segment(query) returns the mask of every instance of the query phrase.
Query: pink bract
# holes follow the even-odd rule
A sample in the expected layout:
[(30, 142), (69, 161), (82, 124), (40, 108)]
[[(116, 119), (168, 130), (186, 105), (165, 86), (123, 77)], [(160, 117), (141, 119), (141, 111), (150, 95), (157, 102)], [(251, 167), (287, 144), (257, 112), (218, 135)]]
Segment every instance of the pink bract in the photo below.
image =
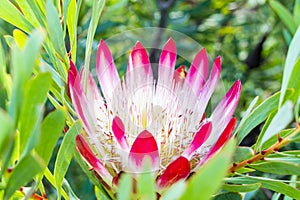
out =
[(157, 176), (157, 188), (161, 189), (167, 187), (181, 179), (186, 179), (191, 172), (199, 168), (214, 154), (221, 149), (232, 134), (236, 121), (233, 115), (239, 101), (241, 89), (241, 83), (238, 79), (228, 91), (208, 118), (204, 113), (220, 77), (221, 65), (221, 57), (216, 57), (209, 75), (209, 64), (207, 52), (204, 48), (197, 53), (187, 73), (185, 73), (183, 66), (175, 70), (176, 59), (177, 55), (175, 43), (171, 37), (165, 45), (160, 56), (158, 67), (158, 79), (154, 80), (150, 63), (147, 52), (141, 43), (137, 42), (129, 56), (128, 65), (125, 77), (120, 79), (111, 53), (105, 42), (101, 40), (98, 49), (96, 63), (97, 76), (101, 87), (102, 96), (91, 74), (88, 75), (87, 87), (83, 87), (82, 73), (78, 72), (72, 61), (68, 76), (69, 93), (75, 110), (78, 116), (82, 120), (85, 131), (85, 135), (78, 135), (76, 141), (78, 151), (108, 188), (114, 188), (119, 172), (133, 173), (137, 176), (146, 170), (144, 163), (150, 164), (151, 172)]

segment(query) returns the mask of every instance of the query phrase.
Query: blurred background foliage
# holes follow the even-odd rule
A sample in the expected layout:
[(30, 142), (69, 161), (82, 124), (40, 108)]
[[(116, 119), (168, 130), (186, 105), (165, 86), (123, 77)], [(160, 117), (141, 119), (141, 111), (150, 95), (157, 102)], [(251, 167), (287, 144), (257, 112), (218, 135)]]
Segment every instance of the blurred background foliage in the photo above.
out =
[[(223, 84), (226, 89), (237, 79), (241, 79), (243, 86), (243, 90), (240, 103), (236, 114), (238, 118), (242, 117), (246, 109), (255, 96), (259, 96), (264, 99), (280, 90), (285, 56), (287, 52), (288, 46), (295, 31), (292, 26), (281, 20), (275, 9), (279, 7), (266, 0), (144, 0), (107, 0), (98, 25), (93, 43), (93, 52), (91, 62), (91, 68), (95, 67), (95, 52), (100, 39), (108, 39), (119, 33), (133, 29), (149, 27), (160, 27), (177, 31), (190, 37), (208, 50), (211, 60), (221, 54), (222, 58), (222, 78)], [(78, 19), (77, 34), (77, 66), (82, 66), (84, 62), (88, 29), (92, 14), (92, 8), (93, 0), (84, 0), (81, 5)], [(94, 188), (89, 179), (85, 176), (76, 162), (72, 161), (66, 177), (80, 199), (95, 199)], [(4, 39), (6, 35), (13, 35), (14, 26), (0, 19), (0, 37), (5, 50), (10, 51)], [(248, 195), (247, 199), (270, 199), (270, 191), (262, 189)], [(295, 1), (287, 0), (280, 0), (279, 2), (288, 10), (296, 23), (300, 24), (298, 17), (293, 15)], [(121, 74), (125, 72), (127, 61), (127, 54), (117, 57), (116, 64)], [(183, 43), (178, 44), (178, 49), (187, 50), (194, 55), (198, 52), (189, 46), (189, 43)], [(153, 49), (148, 49), (152, 62), (156, 61), (160, 52)], [(115, 56), (123, 48), (131, 48), (121, 43), (112, 50)], [(189, 62), (179, 58), (177, 67), (182, 64), (188, 68)], [(47, 188), (50, 200), (55, 191), (50, 185)], [(50, 172), (54, 167), (55, 158), (52, 158), (49, 165)], [(47, 111), (53, 110), (53, 106), (47, 101)], [(162, 38), (157, 46), (161, 46), (167, 41)], [(68, 37), (65, 42), (69, 53), (69, 42)], [(252, 140), (245, 140), (245, 144), (251, 145)], [(153, 38), (157, 37), (157, 33), (149, 33)], [(54, 150), (57, 152), (61, 139)], [(299, 147), (293, 145), (294, 149)]]

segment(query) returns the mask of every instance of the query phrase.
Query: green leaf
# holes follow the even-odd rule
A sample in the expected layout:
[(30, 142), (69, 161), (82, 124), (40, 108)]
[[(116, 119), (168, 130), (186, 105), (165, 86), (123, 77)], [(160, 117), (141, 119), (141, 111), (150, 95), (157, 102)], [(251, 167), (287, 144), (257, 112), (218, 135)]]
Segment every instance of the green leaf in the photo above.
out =
[(87, 40), (86, 43), (85, 60), (84, 67), (85, 65), (85, 70), (83, 74), (85, 82), (84, 81), (85, 87), (83, 88), (86, 88), (88, 74), (89, 72), (90, 59), (92, 51), (92, 46), (93, 40), (96, 30), (100, 17), (101, 14), (104, 7), (105, 2), (104, 0), (100, 0), (98, 1), (93, 1), (92, 11), (92, 15), (88, 30)]
[(19, 7), (22, 11), (22, 12), (27, 20), (29, 20), (30, 23), (35, 27), (39, 27), (39, 23), (36, 18), (34, 14), (34, 10), (30, 8), (32, 3), (27, 2), (29, 1), (20, 0), (16, 0), (17, 4), (18, 2)]
[(286, 87), (294, 89), (295, 91), (295, 99), (291, 100), (294, 102), (296, 101), (300, 94), (300, 81), (299, 77), (300, 71), (300, 57), (297, 58), (299, 59), (297, 59), (295, 64), (292, 70), (292, 71), (288, 84), (288, 86)]
[(47, 116), (43, 122), (41, 128), (41, 134), (39, 142), (36, 147), (35, 149), (37, 153), (44, 161), (47, 166), (51, 156), (54, 148), (61, 134), (64, 127), (65, 122), (65, 118), (64, 113), (62, 110), (56, 110), (47, 115)]
[[(47, 180), (48, 180), (50, 184), (54, 186), (56, 189), (57, 187), (55, 182), (55, 178), (54, 177), (48, 168), (47, 167), (44, 171), (44, 174), (43, 174)], [(60, 191), (61, 189), (61, 193), (63, 197), (67, 200), (69, 199), (68, 196), (65, 191), (61, 188)]]
[(132, 199), (133, 183), (132, 185), (133, 179), (130, 174), (123, 173), (120, 179), (119, 187), (117, 195), (117, 199), (120, 200), (128, 200)]
[[(46, 100), (47, 96), (51, 83), (51, 76), (48, 72), (43, 74), (41, 73), (36, 76), (36, 77), (29, 81), (25, 87), (25, 91), (22, 108), (20, 116), (20, 154), (22, 153), (23, 155), (27, 153), (34, 147), (37, 142), (38, 138), (39, 121), (41, 121), (43, 113), (41, 111), (41, 106), (43, 106)], [(26, 146), (26, 152), (24, 150)]]
[[(101, 185), (99, 181), (96, 177), (94, 173), (94, 171), (90, 171), (89, 165), (88, 167), (86, 163), (81, 156), (78, 152), (79, 151), (75, 151), (74, 156), (77, 162), (80, 166), (83, 171), (88, 177), (90, 181), (92, 181), (102, 194), (102, 195), (107, 197), (106, 199), (111, 199), (108, 197), (113, 197), (115, 195), (111, 193), (109, 192), (111, 191), (106, 191), (104, 187)], [(106, 198), (103, 198), (101, 199), (105, 199)]]
[[(274, 135), (265, 142), (264, 143), (261, 148), (262, 149), (266, 149), (277, 142), (278, 140), (278, 135), (276, 134)], [(287, 129), (280, 131), (280, 133), (279, 133), (281, 138), (285, 138), (293, 132), (293, 129)]]
[(297, 25), (300, 25), (300, 0), (295, 0), (294, 11), (293, 9), (294, 20)]
[(254, 98), (247, 109), (243, 117), (235, 131), (234, 134), (235, 135), (239, 132), (240, 128), (244, 125), (246, 120), (251, 112), (254, 108), (254, 107), (257, 103), (259, 99), (259, 96), (258, 96)]
[(293, 119), (293, 106), (291, 101), (289, 101), (285, 103), (272, 118), (269, 124), (267, 123), (268, 124), (265, 132), (262, 131), (259, 136), (256, 143), (255, 150), (261, 150), (262, 145), (269, 139), (273, 136), (277, 134), (289, 124)]
[(9, 83), (8, 83), (6, 70), (5, 57), (5, 53), (2, 44), (1, 40), (0, 42), (0, 108), (6, 108), (6, 104), (8, 93), (7, 95), (8, 90), (9, 86), (8, 88)]
[(56, 184), (58, 191), (59, 195), (61, 193), (60, 189), (61, 189), (64, 177), (70, 164), (73, 154), (76, 149), (76, 145), (75, 141), (76, 135), (80, 133), (82, 128), (81, 122), (77, 121), (76, 121), (68, 131), (65, 135), (62, 142), (57, 155), (54, 168), (54, 175)]
[(287, 162), (275, 161), (264, 161), (264, 162), (248, 165), (251, 167), (255, 169), (263, 172), (276, 174), (283, 175), (300, 175), (300, 165), (298, 164), (291, 163)]
[(157, 198), (155, 190), (155, 181), (152, 173), (150, 173), (148, 169), (147, 171), (149, 172), (140, 173), (137, 179), (137, 187), (138, 195), (139, 199), (143, 199), (156, 200)]
[(23, 92), (24, 86), (26, 82), (30, 77), (32, 75), (33, 69), (36, 63), (36, 60), (39, 54), (39, 52), (45, 37), (45, 33), (42, 29), (38, 29), (33, 31), (26, 43), (26, 44), (23, 50), (20, 50), (15, 44), (12, 50), (12, 65), (13, 87), (10, 100), (11, 100), (8, 110), (13, 119), (18, 120), (20, 109), (23, 99)]
[(300, 40), (300, 26), (299, 26), (290, 44), (288, 51), (284, 68), (282, 84), (281, 90), (280, 101), (279, 106), (281, 106), (283, 102), (284, 97), (290, 81), (295, 64), (300, 52), (300, 44), (299, 46)]
[(279, 17), (283, 23), (289, 30), (293, 35), (296, 31), (297, 27), (297, 25), (294, 20), (292, 15), (288, 10), (287, 8), (283, 6), (280, 2), (274, 0), (270, 0), (270, 5), (272, 8), (276, 13)]
[(185, 181), (179, 181), (175, 183), (163, 193), (160, 199), (163, 200), (172, 200), (179, 199), (180, 196), (182, 196), (186, 189), (187, 183), (186, 185)]
[(67, 13), (67, 26), (69, 35), (71, 51), (72, 59), (75, 64), (76, 62), (77, 42), (77, 23), (78, 17), (77, 13), (79, 8), (77, 7), (76, 0), (70, 0)]
[(233, 156), (233, 162), (240, 162), (247, 159), (251, 158), (254, 154), (254, 152), (252, 148), (248, 147), (237, 147)]
[(46, 9), (47, 15), (47, 27), (50, 39), (54, 47), (58, 54), (61, 58), (61, 60), (64, 60), (64, 63), (69, 63), (66, 50), (65, 47), (63, 32), (59, 17), (56, 9), (54, 5), (53, 4), (52, 0), (47, 0)]
[(213, 199), (214, 200), (242, 200), (243, 198), (241, 194), (234, 192), (227, 192), (229, 193), (224, 193), (216, 195)]
[(20, 160), (12, 172), (7, 184), (4, 195), (4, 200), (8, 200), (13, 193), (23, 185), (31, 180), (37, 174), (43, 171), (44, 168), (46, 167), (44, 162), (40, 158), (40, 157), (32, 152), (28, 154), (24, 157), (24, 158)]
[(239, 145), (243, 139), (249, 134), (251, 130), (264, 121), (268, 116), (270, 112), (277, 109), (277, 105), (278, 107), (280, 93), (276, 93), (265, 100), (254, 109), (251, 112), (244, 120), (244, 123), (239, 126), (238, 130), (239, 130), (236, 135), (237, 141)]
[(276, 180), (268, 178), (261, 177), (247, 176), (242, 176), (244, 177), (239, 177), (227, 178), (228, 182), (239, 184), (244, 184), (261, 183), (263, 188), (269, 189), (273, 191), (281, 193), (289, 196), (295, 199), (300, 199), (300, 190), (299, 190), (296, 188), (294, 188), (289, 185), (285, 183), (280, 180)]
[(0, 129), (0, 157), (1, 161), (3, 159), (2, 156), (3, 155), (2, 152), (4, 152), (8, 146), (3, 144), (7, 144), (9, 139), (13, 133), (14, 129), (14, 126), (13, 121), (10, 117), (5, 111), (0, 108), (0, 120), (1, 124)]
[(33, 29), (33, 27), (28, 20), (25, 19), (25, 18), (20, 12), (10, 1), (6, 0), (1, 0), (0, 3), (1, 10), (0, 14), (0, 18), (15, 26), (28, 33)]
[[(193, 199), (204, 200), (208, 199), (218, 190), (221, 185), (224, 176), (226, 175), (231, 158), (234, 151), (235, 144), (234, 140), (231, 139), (221, 151), (210, 159), (206, 164), (202, 166), (196, 174), (192, 176), (188, 183), (188, 187), (183, 195), (180, 199)], [(209, 183), (210, 184), (204, 184), (202, 183)]]
[(224, 184), (222, 187), (223, 189), (228, 191), (231, 192), (250, 192), (255, 190), (259, 188), (262, 185), (259, 183), (255, 183), (251, 184), (243, 184), (239, 185), (233, 184)]
[(300, 111), (300, 95), (295, 105), (294, 114), (296, 121), (297, 122), (299, 122), (300, 121), (299, 117)]

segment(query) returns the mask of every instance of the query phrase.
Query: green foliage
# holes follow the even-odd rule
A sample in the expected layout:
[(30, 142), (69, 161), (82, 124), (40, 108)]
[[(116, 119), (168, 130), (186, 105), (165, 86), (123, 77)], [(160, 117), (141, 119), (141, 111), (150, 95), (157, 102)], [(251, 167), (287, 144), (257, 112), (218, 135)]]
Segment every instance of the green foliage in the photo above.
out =
[[(221, 1), (217, 0), (195, 1), (178, 1), (162, 13), (158, 1), (145, 0), (141, 1), (96, 1), (68, 0), (60, 1), (14, 0), (0, 0), (0, 169), (0, 199), (18, 199), (47, 194), (48, 199), (94, 199), (156, 199), (158, 195), (163, 200), (180, 199), (244, 199), (251, 199), (250, 194), (257, 195), (261, 199), (265, 199), (262, 188), (275, 192), (272, 199), (277, 199), (283, 194), (285, 199), (300, 199), (299, 182), (299, 144), (300, 70), (300, 1), (275, 0), (265, 1)], [(254, 143), (246, 147), (236, 147), (232, 140), (217, 154), (186, 180), (182, 180), (161, 191), (157, 191), (154, 175), (150, 173), (133, 176), (127, 173), (122, 174), (118, 185), (111, 191), (104, 186), (76, 150), (75, 138), (77, 134), (85, 134), (80, 121), (78, 121), (68, 96), (67, 79), (70, 57), (78, 66), (85, 65), (84, 77), (86, 81), (89, 72), (94, 70), (95, 50), (100, 38), (114, 43), (112, 50), (117, 67), (121, 74), (126, 72), (128, 48), (137, 40), (146, 41), (151, 46), (156, 33), (150, 32), (140, 35), (126, 30), (138, 28), (159, 26), (172, 29), (183, 35), (191, 40), (176, 41), (179, 54), (177, 65), (189, 65), (192, 58), (202, 44), (213, 58), (220, 54), (223, 58), (222, 74), (224, 89), (236, 79), (241, 79), (243, 83), (243, 92), (236, 115), (238, 120), (243, 116), (234, 132), (238, 145), (250, 137), (255, 138)], [(83, 187), (82, 181), (87, 178), (93, 185), (93, 193)], [(80, 176), (74, 175), (70, 168), (76, 162), (84, 172), (79, 171)], [(162, 46), (163, 40), (170, 37), (168, 30), (163, 30), (158, 36), (163, 38), (158, 47)], [(256, 159), (260, 152), (269, 152), (262, 159)], [(196, 49), (189, 41), (196, 41), (200, 43)], [(64, 127), (69, 129), (65, 134), (61, 134)], [(237, 165), (237, 171), (227, 170)], [(123, 33), (124, 38), (118, 38), (118, 33)], [(260, 53), (255, 55), (257, 49), (261, 45)], [(84, 190), (72, 191), (79, 186)], [(217, 93), (214, 98), (224, 95)], [(252, 136), (255, 130), (258, 137)], [(255, 61), (257, 65), (248, 64)], [(167, 13), (166, 18), (160, 17)], [(261, 41), (265, 35), (266, 41)], [(288, 48), (285, 62), (284, 57)], [(153, 50), (148, 48), (149, 54)]]
[(80, 122), (76, 121), (70, 128), (64, 137), (64, 138), (58, 151), (54, 169), (55, 184), (58, 189), (58, 195), (60, 199), (61, 188), (63, 182), (63, 178), (66, 174), (67, 170), (69, 166), (74, 152), (76, 147), (75, 140), (76, 135), (80, 132), (82, 128)]
[[(213, 158), (198, 171), (195, 176), (194, 175), (188, 183), (187, 189), (180, 199), (204, 199), (202, 200), (208, 199), (216, 192), (221, 185), (221, 181), (226, 174), (234, 149), (235, 144), (233, 139), (228, 143), (220, 153)], [(210, 184), (203, 184), (208, 182)], [(198, 195), (201, 194), (201, 196)]]

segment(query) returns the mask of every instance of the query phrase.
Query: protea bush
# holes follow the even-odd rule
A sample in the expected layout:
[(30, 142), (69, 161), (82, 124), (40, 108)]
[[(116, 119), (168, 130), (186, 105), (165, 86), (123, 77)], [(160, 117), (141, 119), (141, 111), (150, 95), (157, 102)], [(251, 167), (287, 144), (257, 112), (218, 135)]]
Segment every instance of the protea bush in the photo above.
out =
[[(215, 153), (223, 146), (230, 137), (235, 126), (236, 121), (233, 115), (240, 97), (241, 83), (238, 79), (208, 117), (205, 113), (206, 109), (220, 77), (221, 67), (221, 57), (216, 57), (209, 75), (209, 61), (205, 47), (197, 53), (186, 74), (183, 66), (175, 70), (176, 60), (176, 45), (171, 37), (165, 45), (161, 53), (158, 66), (158, 79), (154, 79), (150, 62), (146, 50), (140, 42), (136, 43), (129, 56), (128, 65), (125, 77), (119, 77), (111, 52), (105, 42), (101, 40), (98, 48), (96, 62), (96, 70), (101, 89), (102, 96), (91, 73), (88, 77), (88, 81), (84, 83), (84, 68), (79, 74), (72, 61), (68, 77), (69, 93), (75, 110), (78, 116), (83, 122), (84, 132), (76, 138), (77, 149), (90, 166), (106, 189), (115, 192), (118, 187), (119, 178), (121, 173), (131, 173), (135, 177), (142, 173), (151, 172), (156, 178), (156, 187), (158, 192), (168, 187), (179, 180), (188, 178), (190, 174), (200, 168)], [(145, 162), (151, 165), (145, 168)]]

